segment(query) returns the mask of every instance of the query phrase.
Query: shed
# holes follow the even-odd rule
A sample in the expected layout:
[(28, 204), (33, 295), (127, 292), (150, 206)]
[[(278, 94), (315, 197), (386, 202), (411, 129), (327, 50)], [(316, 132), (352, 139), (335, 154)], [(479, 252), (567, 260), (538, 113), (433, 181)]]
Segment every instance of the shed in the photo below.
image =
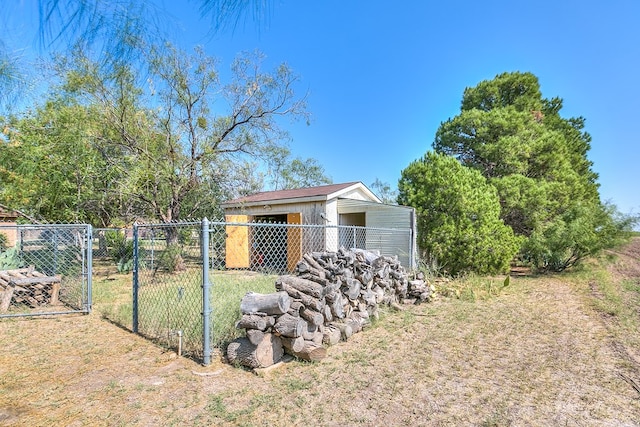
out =
[(0, 207), (0, 232), (6, 236), (6, 241), (7, 247), (11, 247), (15, 246), (17, 238), (17, 218), (21, 215), (17, 212), (8, 210)]
[[(281, 257), (286, 257), (287, 269), (292, 270), (303, 254), (310, 250), (337, 251), (340, 246), (380, 251), (382, 255), (397, 256), (402, 264), (410, 268), (414, 267), (415, 253), (415, 210), (409, 207), (383, 204), (379, 198), (360, 181), (304, 188), (262, 192), (228, 201), (222, 204), (227, 223), (237, 224), (248, 223), (272, 223), (297, 224), (303, 226), (315, 226), (323, 232), (322, 248), (304, 239), (303, 227), (282, 228), (282, 242), (286, 241), (286, 249), (282, 251)], [(249, 226), (227, 226), (227, 268), (247, 268), (252, 264), (251, 255), (256, 239), (251, 238)], [(397, 229), (405, 231), (390, 233), (388, 229)]]

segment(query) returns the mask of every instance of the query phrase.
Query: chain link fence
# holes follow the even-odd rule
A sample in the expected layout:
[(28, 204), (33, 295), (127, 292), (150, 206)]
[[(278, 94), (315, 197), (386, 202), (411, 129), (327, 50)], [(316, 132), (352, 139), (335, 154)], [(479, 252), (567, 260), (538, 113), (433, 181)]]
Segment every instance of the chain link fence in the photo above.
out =
[[(396, 256), (409, 268), (414, 267), (411, 230), (345, 226), (300, 225), (295, 224), (210, 222), (206, 219), (202, 221), (171, 224), (151, 224), (137, 225), (132, 229), (93, 229), (88, 225), (0, 225), (0, 317), (90, 312), (93, 294), (97, 294), (96, 305), (103, 316), (186, 356), (209, 363), (212, 348), (220, 347), (240, 335), (234, 324), (240, 318), (239, 303), (247, 292), (269, 293), (274, 291), (276, 276), (292, 272), (305, 253), (320, 251), (337, 251), (340, 247), (373, 250), (388, 256)], [(99, 277), (95, 284), (92, 276)]]
[(203, 326), (203, 300), (202, 273), (203, 261), (201, 223), (191, 223), (135, 226), (133, 230), (133, 246), (134, 250), (132, 330), (182, 354), (202, 360)]
[(62, 314), (79, 312), (88, 313), (91, 309), (91, 274), (92, 266), (91, 238), (92, 230), (90, 225), (72, 225), (49, 224), (45, 225), (0, 225), (0, 317), (8, 317)]
[[(341, 247), (374, 250), (383, 255), (404, 257), (409, 268), (413, 267), (411, 230), (358, 227), (256, 223), (203, 222), (135, 225), (132, 232), (132, 279), (131, 324), (124, 320), (124, 325), (165, 347), (174, 349), (180, 354), (209, 363), (212, 348), (218, 348), (240, 335), (234, 324), (240, 317), (240, 301), (247, 292), (269, 293), (275, 291), (275, 280), (278, 275), (292, 273), (305, 252), (336, 251)], [(119, 320), (113, 319), (122, 324), (128, 307), (125, 303)], [(126, 240), (126, 231), (122, 231), (122, 238)]]

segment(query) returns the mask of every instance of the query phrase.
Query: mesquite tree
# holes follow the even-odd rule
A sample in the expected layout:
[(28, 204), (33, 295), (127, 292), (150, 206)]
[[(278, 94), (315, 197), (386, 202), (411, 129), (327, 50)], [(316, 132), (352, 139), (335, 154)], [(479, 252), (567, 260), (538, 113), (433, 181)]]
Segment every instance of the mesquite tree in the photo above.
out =
[[(33, 192), (50, 193), (78, 213), (86, 206), (77, 201), (84, 193), (91, 199), (100, 194), (108, 207), (116, 207), (125, 223), (137, 218), (166, 223), (196, 217), (217, 215), (220, 200), (259, 190), (263, 184), (258, 169), (289, 151), (281, 149), (288, 136), (280, 125), (280, 117), (294, 118), (305, 116), (305, 100), (294, 94), (296, 77), (287, 66), (281, 65), (270, 71), (262, 71), (262, 57), (258, 54), (240, 56), (232, 65), (232, 80), (225, 85), (220, 81), (216, 61), (198, 49), (191, 55), (168, 45), (147, 50), (147, 71), (142, 74), (125, 64), (107, 71), (79, 51), (72, 57), (58, 58), (56, 69), (62, 84), (51, 96), (48, 106), (34, 109), (32, 118), (25, 116), (11, 121), (4, 142), (13, 151), (3, 164), (6, 178), (29, 182), (36, 174), (33, 167), (20, 159), (38, 158), (48, 160), (37, 164), (43, 178)], [(17, 208), (34, 208), (34, 198), (30, 201), (16, 193), (11, 204)], [(51, 218), (49, 214), (64, 213), (59, 204), (41, 213), (50, 219), (63, 220), (71, 218)], [(46, 178), (59, 184), (45, 192)], [(76, 185), (71, 178), (76, 173), (83, 186)], [(168, 239), (173, 242), (177, 237), (171, 234)], [(101, 187), (90, 188), (92, 181)]]

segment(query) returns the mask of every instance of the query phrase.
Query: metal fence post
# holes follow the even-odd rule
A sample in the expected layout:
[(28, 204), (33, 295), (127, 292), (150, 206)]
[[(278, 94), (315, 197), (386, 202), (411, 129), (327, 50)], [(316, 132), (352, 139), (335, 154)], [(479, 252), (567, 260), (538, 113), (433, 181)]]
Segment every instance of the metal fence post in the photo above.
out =
[(203, 318), (203, 364), (206, 366), (211, 363), (211, 336), (210, 332), (211, 328), (210, 321), (211, 314), (210, 299), (209, 261), (209, 221), (206, 217), (202, 220), (201, 233), (202, 272), (202, 286), (203, 310), (202, 314)]
[(54, 275), (57, 274), (58, 270), (58, 251), (59, 253), (58, 236), (59, 232), (56, 228), (53, 233), (53, 240), (52, 245), (54, 257), (53, 264), (53, 270), (52, 274)]
[(92, 226), (89, 224), (86, 231), (87, 233), (86, 237), (87, 241), (86, 250), (86, 263), (87, 275), (86, 279), (87, 287), (87, 300), (85, 309), (87, 313), (90, 313), (92, 308), (92, 285), (93, 267), (92, 263), (93, 253), (92, 247), (93, 243)]
[(139, 255), (138, 226), (135, 222), (133, 225), (133, 260), (132, 283), (132, 329), (134, 333), (138, 333), (138, 312), (139, 308), (138, 299), (139, 277), (138, 275), (139, 267)]

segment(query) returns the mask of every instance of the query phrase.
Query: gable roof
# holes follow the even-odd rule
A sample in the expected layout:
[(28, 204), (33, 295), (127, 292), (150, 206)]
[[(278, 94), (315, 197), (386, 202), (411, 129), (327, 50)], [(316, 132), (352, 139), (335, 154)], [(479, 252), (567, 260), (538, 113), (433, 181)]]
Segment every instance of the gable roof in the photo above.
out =
[(222, 207), (231, 207), (245, 205), (252, 205), (261, 204), (266, 202), (273, 203), (288, 203), (306, 201), (328, 200), (339, 197), (353, 190), (359, 189), (368, 196), (375, 202), (381, 203), (378, 197), (373, 193), (360, 181), (303, 188), (261, 192), (251, 195), (238, 198), (222, 203)]

